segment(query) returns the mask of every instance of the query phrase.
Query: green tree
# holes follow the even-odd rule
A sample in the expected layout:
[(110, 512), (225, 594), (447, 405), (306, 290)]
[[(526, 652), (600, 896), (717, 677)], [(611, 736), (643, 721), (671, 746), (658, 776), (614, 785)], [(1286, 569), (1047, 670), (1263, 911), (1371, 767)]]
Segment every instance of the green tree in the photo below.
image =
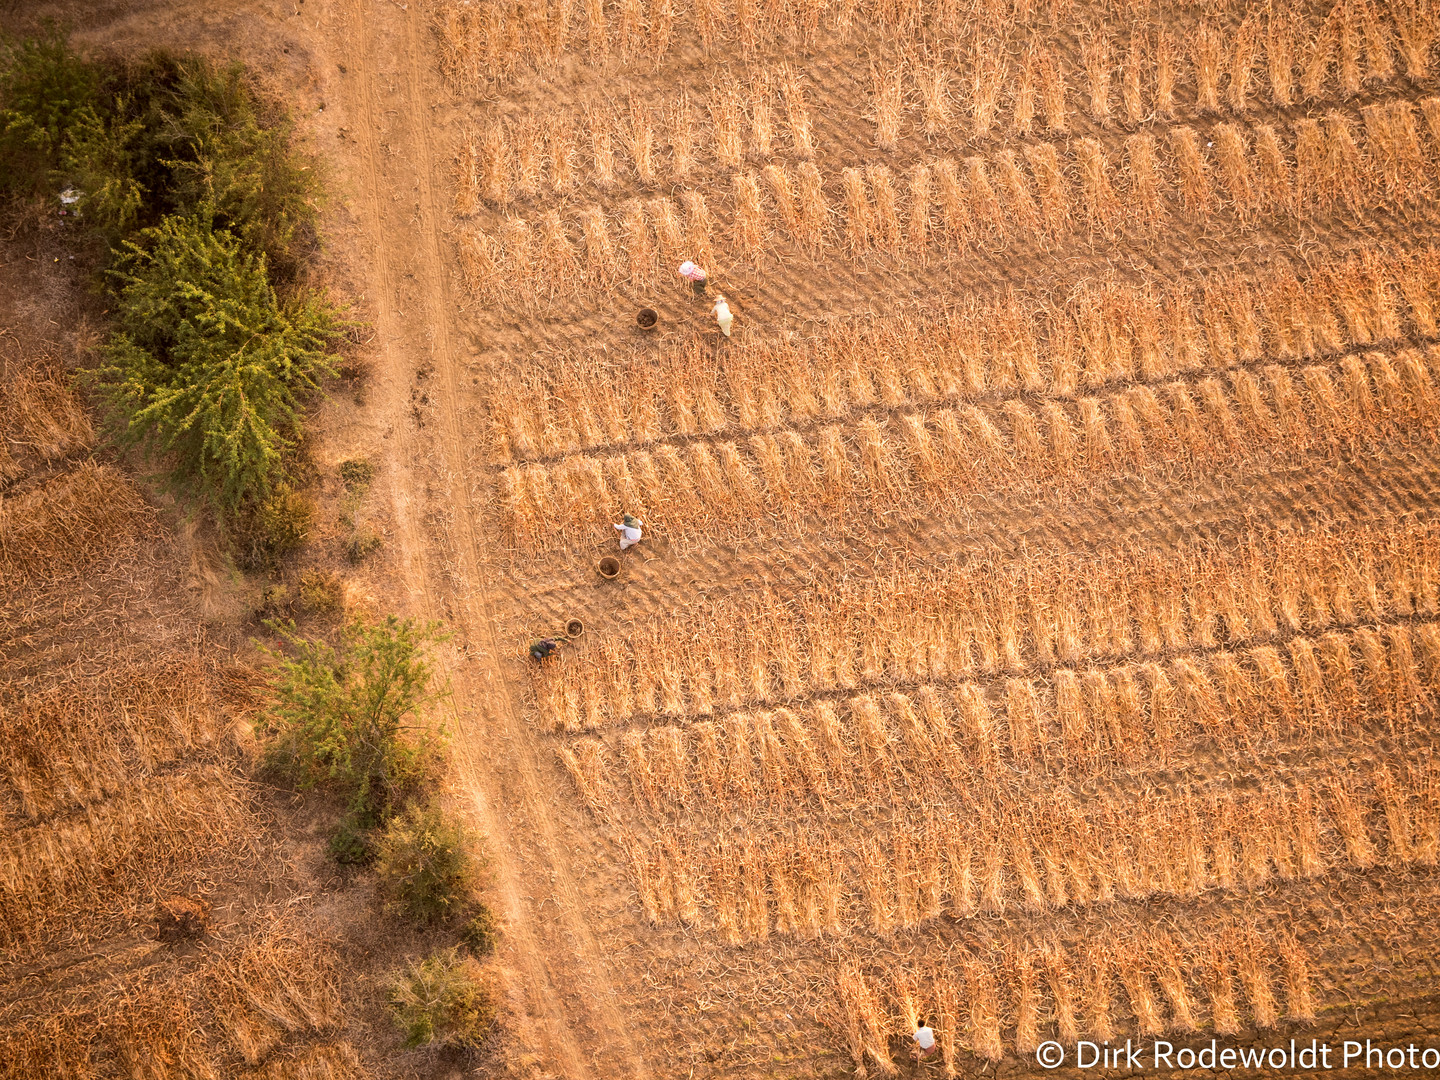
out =
[[(88, 222), (117, 240), (134, 227), (145, 204), (146, 190), (136, 178), (137, 143), (144, 130), (144, 122), (116, 117), (103, 118), (94, 108), (88, 106), (78, 110), (69, 127), (61, 157), (61, 170), (80, 193), (79, 209)], [(123, 99), (119, 111), (125, 112)]]
[(95, 105), (101, 88), (101, 71), (69, 48), (64, 32), (50, 22), (39, 36), (18, 41), (0, 39), (0, 188), (29, 193), (50, 182), (72, 123), (80, 112)]
[(435, 806), (422, 806), (412, 803), (400, 814), (391, 819), (379, 841), (377, 871), (390, 908), (404, 912), (421, 924), (437, 922), (456, 912), (468, 909), (470, 897), (478, 877), (479, 863), (470, 850), (470, 839), (463, 825)]
[(481, 981), (479, 965), (453, 948), (436, 952), (391, 978), (390, 1003), (396, 1023), (404, 1034), (407, 1046), (416, 1047), (436, 1042), (453, 1047), (473, 1047), (481, 1042), (494, 1024), (496, 1012), (491, 994)]
[(247, 503), (263, 503), (274, 491), (303, 416), (302, 395), (336, 370), (330, 346), (339, 329), (332, 308), (312, 295), (281, 306), (267, 278), (265, 259), (242, 250), (239, 240), (197, 218), (171, 216), (123, 244), (114, 276), (119, 297), (118, 330), (108, 342), (94, 380), (110, 406), (120, 440), (169, 457), (174, 483), (211, 503), (223, 523), (233, 520)]
[(171, 196), (183, 212), (200, 216), (240, 237), (250, 251), (265, 255), (272, 269), (286, 279), (293, 276), (306, 243), (312, 239), (320, 186), (314, 162), (301, 159), (293, 149), (289, 118), (259, 106), (238, 63), (219, 70), (201, 57), (181, 63), (170, 125), (173, 151), (163, 163), (171, 170)]
[(270, 764), (302, 788), (323, 784), (334, 788), (346, 799), (352, 816), (365, 824), (386, 821), (409, 793), (415, 792), (432, 769), (442, 734), (425, 722), (424, 709), (444, 693), (432, 690), (433, 672), (427, 646), (446, 638), (437, 625), (390, 618), (374, 625), (353, 624), (344, 631), (338, 651), (322, 641), (301, 638), (290, 628), (280, 630), (294, 655), (279, 655), (274, 681), (275, 702), (258, 723), (270, 743), (268, 753)]

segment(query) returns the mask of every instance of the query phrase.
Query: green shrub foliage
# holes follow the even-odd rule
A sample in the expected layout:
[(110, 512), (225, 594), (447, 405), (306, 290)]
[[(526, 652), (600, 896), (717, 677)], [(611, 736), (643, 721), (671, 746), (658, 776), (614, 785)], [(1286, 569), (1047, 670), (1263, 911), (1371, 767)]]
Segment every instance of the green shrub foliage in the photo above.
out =
[(0, 41), (0, 189), (27, 195), (72, 186), (81, 194), (80, 215), (117, 244), (132, 228), (153, 227), (169, 214), (195, 217), (238, 238), (248, 252), (266, 257), (273, 274), (290, 281), (313, 244), (316, 206), (322, 190), (314, 162), (293, 150), (291, 123), (281, 111), (255, 98), (240, 64), (218, 67), (206, 59), (155, 52), (136, 62), (95, 62), (74, 53), (53, 24), (37, 37), (16, 42)]
[(464, 826), (435, 806), (423, 806), (412, 803), (400, 814), (391, 819), (378, 844), (377, 871), (391, 910), (403, 911), (421, 925), (437, 922), (468, 908), (478, 872), (478, 864), (469, 847), (470, 841)]
[(392, 978), (390, 988), (390, 1004), (396, 1024), (404, 1034), (407, 1046), (415, 1047), (433, 1043), (456, 1048), (474, 1047), (482, 1041), (494, 1025), (496, 1012), (492, 996), (485, 985), (479, 981), (480, 971), (475, 961), (461, 956), (456, 948), (435, 952)]
[(437, 696), (431, 689), (433, 670), (426, 651), (430, 643), (444, 639), (438, 627), (390, 617), (376, 625), (353, 624), (344, 631), (340, 648), (296, 636), (292, 629), (280, 628), (293, 655), (279, 655), (273, 686), (276, 701), (260, 721), (272, 766), (302, 788), (326, 784), (345, 798), (351, 813), (368, 822), (383, 822), (421, 785), (433, 767), (439, 737), (424, 720), (424, 709)]
[(241, 547), (271, 555), (285, 544), (253, 529), (281, 483), (301, 425), (304, 398), (336, 367), (330, 350), (339, 330), (335, 314), (321, 299), (293, 288), (303, 261), (312, 249), (319, 184), (313, 163), (293, 150), (291, 125), (283, 112), (255, 97), (241, 67), (157, 52), (135, 62), (89, 60), (70, 49), (62, 32), (50, 25), (39, 36), (21, 41), (0, 40), (0, 191), (52, 199), (62, 188), (76, 189), (78, 220), (108, 242), (120, 328), (108, 343), (98, 381), (123, 439), (161, 455), (175, 485), (208, 501)]
[(264, 257), (245, 252), (236, 238), (196, 217), (170, 217), (124, 244), (114, 276), (119, 296), (118, 329), (105, 348), (105, 359), (96, 376), (123, 440), (164, 454), (173, 461), (175, 481), (212, 504), (223, 522), (235, 519), (247, 502), (265, 503), (282, 477), (284, 458), (298, 432), (303, 410), (299, 396), (335, 369), (329, 346), (337, 331), (334, 314), (324, 302), (308, 296), (282, 306), (267, 278)]
[(309, 245), (319, 187), (312, 164), (298, 159), (290, 149), (291, 127), (282, 116), (263, 116), (237, 65), (219, 71), (201, 59), (182, 65), (174, 104), (176, 128), (185, 134), (164, 164), (171, 170), (170, 196), (182, 211), (195, 214), (240, 238), (248, 251), (263, 254), (283, 279), (293, 277), (299, 252)]
[(498, 922), (492, 910), (486, 904), (477, 902), (470, 917), (466, 922), (462, 931), (464, 943), (476, 957), (485, 957), (491, 955), (494, 951), (499, 932)]
[(22, 194), (32, 194), (50, 183), (60, 160), (65, 141), (77, 117), (99, 104), (103, 73), (70, 49), (62, 32), (51, 23), (37, 37), (16, 42), (0, 38), (0, 189)]
[(146, 189), (137, 178), (138, 143), (144, 131), (143, 123), (113, 115), (104, 115), (88, 104), (78, 111), (69, 126), (61, 154), (61, 171), (64, 178), (82, 195), (78, 208), (87, 221), (116, 243), (136, 226), (146, 208)]

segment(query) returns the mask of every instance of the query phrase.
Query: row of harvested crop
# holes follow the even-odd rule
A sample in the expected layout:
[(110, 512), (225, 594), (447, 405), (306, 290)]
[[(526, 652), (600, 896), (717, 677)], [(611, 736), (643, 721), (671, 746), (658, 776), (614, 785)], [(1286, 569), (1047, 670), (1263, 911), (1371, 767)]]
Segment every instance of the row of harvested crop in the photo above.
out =
[[(989, 253), (1003, 245), (1047, 246), (1080, 229), (1112, 236), (1121, 230), (1154, 232), (1175, 218), (1198, 224), (1225, 210), (1239, 220), (1309, 218), (1342, 210), (1353, 217), (1384, 206), (1408, 205), (1429, 198), (1429, 178), (1440, 149), (1424, 152), (1413, 102), (1398, 99), (1365, 106), (1363, 148), (1352, 116), (1332, 109), (1322, 118), (1299, 118), (1284, 136), (1273, 124), (1248, 128), (1224, 122), (1203, 133), (1188, 125), (1132, 135), (1114, 147), (1087, 136), (1066, 144), (1039, 142), (982, 156), (922, 162), (898, 179), (888, 166), (848, 167), (828, 178), (810, 161), (793, 168), (777, 164), (733, 176), (729, 191), (685, 189), (685, 225), (672, 198), (630, 199), (616, 216), (600, 204), (583, 207), (570, 220), (551, 208), (534, 222), (515, 216), (494, 227), (469, 231), (459, 237), (461, 267), (469, 289), (495, 303), (522, 304), (650, 279), (657, 255), (668, 265), (680, 253), (716, 266), (715, 217), (729, 223), (717, 265), (759, 260), (792, 245), (819, 257), (837, 247), (851, 256), (917, 266), (934, 257)], [(1435, 143), (1440, 148), (1440, 98), (1420, 103)]]
[[(1012, 940), (958, 950), (938, 964), (895, 963), (868, 968), (852, 960), (834, 972), (835, 1020), (860, 1077), (871, 1067), (888, 1076), (899, 1074), (890, 1046), (892, 1037), (908, 1041), (923, 1020), (935, 1033), (945, 1076), (955, 1078), (967, 1065), (961, 1053), (999, 1062), (1008, 1045), (1021, 1055), (1033, 1054), (1047, 1036), (1072, 1049), (1082, 1037), (1106, 1045), (1124, 1035), (1154, 1036), (1168, 1031), (1189, 1033), (1206, 1026), (1217, 1035), (1235, 1035), (1244, 1027), (1274, 1028), (1283, 1012), (1276, 985), (1284, 987), (1283, 1015), (1290, 1020), (1313, 1020), (1317, 1008), (1310, 957), (1289, 930), (1265, 933), (1255, 924), (1228, 920), (1191, 935), (1150, 927), (1067, 945), (1053, 937), (1039, 945)], [(1251, 1053), (1252, 1062), (1265, 1063), (1264, 1050)]]
[(799, 581), (789, 603), (768, 592), (740, 601), (673, 613), (664, 631), (606, 643), (593, 653), (558, 658), (535, 677), (536, 703), (547, 726), (568, 731), (602, 728), (644, 718), (692, 718), (862, 689), (982, 679), (1140, 657), (1266, 644), (1355, 624), (1440, 615), (1440, 565), (1433, 528), (1362, 530), (1350, 538), (1326, 534), (1256, 540), (1234, 553), (1192, 552), (1176, 556), (1056, 557), (1013, 565), (943, 561), (928, 570), (891, 570), (864, 582)]
[(703, 536), (712, 541), (754, 535), (758, 527), (784, 527), (818, 518), (842, 527), (858, 515), (881, 522), (913, 519), (950, 510), (981, 494), (1046, 485), (1072, 487), (1112, 477), (1156, 473), (1179, 479), (1223, 463), (1308, 453), (1347, 453), (1372, 440), (1429, 429), (1440, 419), (1431, 369), (1440, 359), (1440, 349), (1406, 350), (1391, 357), (1375, 352), (1302, 368), (1274, 364), (1124, 391), (1075, 401), (1012, 399), (1002, 403), (865, 415), (852, 425), (832, 424), (735, 441), (707, 438), (611, 456), (574, 456), (546, 465), (507, 466), (499, 471), (498, 521), (505, 544), (537, 553), (599, 540), (618, 513), (633, 513), (676, 539)]
[(1202, 282), (1183, 280), (1162, 284), (1081, 283), (1060, 298), (1007, 291), (993, 300), (970, 299), (885, 319), (841, 317), (802, 338), (733, 343), (718, 356), (703, 355), (697, 338), (661, 355), (592, 350), (540, 354), (524, 365), (506, 365), (490, 396), (488, 441), (497, 464), (622, 445), (634, 450), (676, 436), (739, 434), (842, 419), (869, 410), (921, 405), (947, 400), (1004, 399), (1024, 394), (1065, 398), (1121, 381), (1153, 382), (1183, 374), (1270, 359), (1307, 359), (1396, 340), (1440, 337), (1440, 252), (1428, 246), (1409, 254), (1364, 247), (1342, 258), (1314, 258), (1301, 279), (1283, 259), (1255, 273), (1215, 272)]
[[(642, 815), (660, 819), (734, 808), (763, 817), (783, 817), (804, 808), (864, 807), (883, 794), (888, 801), (945, 801), (1011, 773), (1085, 774), (1148, 764), (1162, 767), (1204, 745), (1231, 753), (1255, 754), (1280, 743), (1332, 744), (1368, 732), (1409, 732), (1434, 709), (1440, 685), (1440, 626), (1431, 623), (1329, 632), (1318, 640), (1296, 636), (1284, 644), (1169, 662), (1057, 670), (1049, 680), (1010, 678), (995, 684), (922, 685), (903, 692), (816, 700), (795, 708), (732, 713), (722, 719), (630, 730), (616, 740), (581, 740), (560, 751), (586, 803), (603, 816), (625, 788)], [(619, 756), (623, 778), (610, 765)]]
[(621, 825), (616, 833), (628, 856), (633, 882), (645, 916), (655, 924), (678, 921), (737, 945), (778, 935), (808, 938), (871, 935), (885, 939), (942, 918), (964, 921), (981, 916), (1021, 917), (1163, 896), (1195, 898), (1213, 890), (1233, 894), (1261, 888), (1268, 882), (1317, 878), (1343, 868), (1435, 866), (1440, 855), (1440, 786), (1433, 766), (1415, 766), (1398, 773), (1384, 767), (1353, 774), (1322, 772), (1248, 791), (1200, 785), (1161, 795), (1153, 790), (1084, 799), (1064, 788), (1001, 803), (984, 798), (896, 811), (885, 823), (867, 823), (865, 814), (837, 814), (819, 824), (783, 819), (768, 829), (752, 821), (714, 838), (707, 822), (663, 828), (648, 842)]
[[(689, 12), (666, 0), (622, 0), (616, 12), (600, 0), (586, 0), (581, 18), (570, 3), (532, 7), (522, 4), (461, 5), (453, 0), (437, 13), (442, 69), (457, 90), (473, 94), (527, 64), (544, 67), (580, 51), (600, 63), (613, 52), (626, 59), (665, 56), (687, 14), (694, 18), (687, 30), (707, 48), (729, 38), (748, 50), (777, 35), (813, 40), (829, 14), (835, 31), (855, 24), (905, 25), (899, 36), (928, 41), (926, 50), (900, 49), (898, 58), (881, 58), (871, 110), (879, 146), (893, 146), (905, 108), (922, 114), (916, 127), (930, 139), (959, 127), (963, 137), (985, 137), (1008, 116), (1008, 130), (1027, 136), (1040, 118), (1050, 131), (1070, 130), (1071, 82), (1080, 89), (1080, 105), (1094, 120), (1109, 121), (1118, 109), (1130, 124), (1186, 110), (1244, 112), (1256, 98), (1281, 107), (1335, 93), (1348, 97), (1403, 72), (1414, 82), (1428, 77), (1436, 31), (1428, 6), (1415, 0), (1342, 0), (1317, 21), (1306, 6), (1290, 3), (1249, 14), (1226, 28), (1205, 17), (1192, 23), (1170, 14), (1164, 22), (1133, 21), (1117, 35), (1100, 22), (1078, 30), (1079, 67), (1067, 64), (1064, 36), (962, 33), (964, 4), (908, 5), (912, 14), (896, 19), (896, 4), (828, 6), (821, 0), (762, 6), (743, 0), (695, 0)], [(755, 154), (766, 152), (760, 119), (770, 108), (771, 71), (763, 70), (744, 89), (725, 76), (707, 89), (708, 114), (697, 118), (663, 108), (671, 140), (688, 142), (697, 123), (721, 130), (727, 111), (756, 118)], [(998, 5), (991, 0), (974, 7), (972, 18)], [(1032, 0), (1018, 0), (1015, 6), (1028, 14)]]
[(121, 793), (89, 803), (81, 816), (48, 820), (10, 832), (0, 843), (0, 940), (11, 941), (45, 931), (79, 899), (94, 904), (117, 887), (155, 879), (179, 861), (204, 851), (223, 837), (232, 837), (253, 823), (232, 769), (207, 766), (180, 773), (166, 772), (131, 784)]
[(1068, 71), (1064, 58), (1042, 40), (1031, 39), (1015, 56), (982, 41), (957, 65), (936, 59), (890, 64), (876, 75), (871, 110), (877, 146), (891, 150), (905, 133), (905, 112), (918, 113), (914, 128), (929, 141), (949, 135), (962, 139), (994, 137), (999, 129), (1025, 137), (1040, 129), (1056, 133), (1071, 132), (1075, 113), (1071, 83), (1077, 85), (1080, 108), (1094, 121), (1105, 124), (1120, 120), (1130, 125), (1192, 113), (1246, 112), (1255, 105), (1290, 106), (1297, 101), (1313, 102), (1333, 94), (1345, 98), (1395, 79), (1397, 72), (1390, 27), (1397, 31), (1405, 72), (1411, 80), (1424, 79), (1430, 71), (1434, 26), (1427, 11), (1405, 2), (1391, 4), (1391, 21), (1383, 18), (1378, 4), (1341, 0), (1318, 25), (1289, 10), (1250, 13), (1227, 33), (1205, 18), (1192, 27), (1178, 27), (1171, 12), (1167, 24), (1152, 27), (1138, 22), (1117, 37), (1100, 24), (1079, 33), (1080, 69)]

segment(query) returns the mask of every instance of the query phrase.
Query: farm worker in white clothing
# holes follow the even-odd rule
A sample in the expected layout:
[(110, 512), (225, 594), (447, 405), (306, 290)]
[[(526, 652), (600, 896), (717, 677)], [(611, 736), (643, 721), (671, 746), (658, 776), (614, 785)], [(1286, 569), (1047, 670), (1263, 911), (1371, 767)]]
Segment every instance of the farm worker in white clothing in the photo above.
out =
[(930, 1058), (936, 1049), (936, 1042), (934, 1032), (927, 1022), (922, 1020), (913, 1037), (916, 1044), (915, 1056), (920, 1059)]
[(731, 336), (731, 326), (733, 322), (733, 317), (725, 297), (717, 294), (717, 298), (714, 307), (714, 313), (721, 330), (727, 338)]
[(626, 513), (623, 517), (621, 524), (615, 524), (614, 528), (621, 533), (619, 543), (621, 551), (638, 543), (642, 538), (642, 521)]

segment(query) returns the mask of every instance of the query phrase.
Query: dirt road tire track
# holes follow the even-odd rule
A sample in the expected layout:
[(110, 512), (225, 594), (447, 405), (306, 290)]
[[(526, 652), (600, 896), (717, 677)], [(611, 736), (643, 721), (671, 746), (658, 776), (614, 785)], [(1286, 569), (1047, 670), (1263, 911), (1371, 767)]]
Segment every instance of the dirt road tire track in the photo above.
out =
[[(463, 450), (465, 439), (455, 403), (460, 400), (461, 364), (454, 353), (449, 316), (454, 311), (430, 139), (431, 100), (425, 89), (429, 68), (422, 12), (355, 0), (348, 5), (352, 34), (348, 54), (361, 169), (357, 195), (371, 244), (369, 274), (380, 344), (378, 380), (388, 387), (395, 434), (390, 464), (403, 576), (425, 612), (433, 618), (447, 612), (441, 566), (436, 566), (416, 494), (428, 490), (426, 446), (409, 421), (406, 397), (411, 371), (431, 366), (439, 391), (435, 456), (450, 481), (436, 497), (450, 499), (454, 569), (467, 586), (449, 598), (448, 613), (458, 637), (479, 647), (476, 659), (449, 667), (455, 712), (450, 721), (455, 769), (480, 826), (490, 840), (495, 886), (500, 894), (512, 953), (534, 1021), (542, 1028), (537, 1047), (553, 1072), (580, 1080), (596, 1075), (649, 1076), (647, 1067), (630, 1039), (600, 948), (591, 931), (547, 799), (535, 755), (549, 751), (520, 718), (500, 662), (491, 602), (477, 584), (484, 580), (485, 553), (475, 531)], [(410, 249), (424, 255), (411, 269), (417, 318), (406, 318), (393, 301), (402, 282), (386, 238), (402, 227), (394, 216), (387, 223), (380, 209), (413, 178), (415, 203)], [(377, 50), (389, 50), (403, 69), (389, 109), (407, 153), (398, 176), (386, 178), (379, 167)], [(560, 933), (539, 934), (532, 893), (522, 877), (549, 873)], [(516, 802), (538, 866), (521, 867), (508, 815), (497, 803), (502, 786)], [(592, 1070), (583, 1042), (588, 1040), (601, 1067)]]

